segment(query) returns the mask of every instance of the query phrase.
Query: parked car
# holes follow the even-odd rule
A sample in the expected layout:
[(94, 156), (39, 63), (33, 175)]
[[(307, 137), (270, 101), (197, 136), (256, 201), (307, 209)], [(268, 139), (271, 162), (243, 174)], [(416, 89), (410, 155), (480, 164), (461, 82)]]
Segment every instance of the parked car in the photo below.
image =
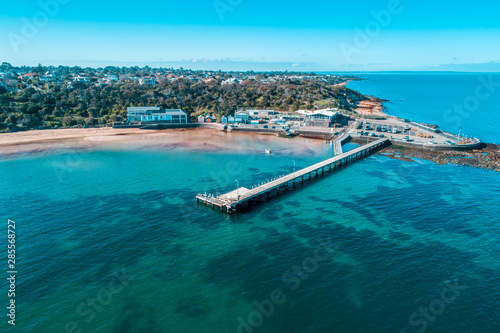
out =
[(265, 125), (262, 127), (267, 129), (268, 127), (268, 125)]
[(381, 126), (379, 126), (375, 129), (378, 131), (381, 131), (382, 127), (381, 129)]
[(382, 128), (382, 132), (387, 132), (387, 128), (385, 126), (383, 127)]
[(276, 126), (272, 126), (272, 129), (276, 129)]
[(406, 125), (404, 129), (406, 130), (410, 130), (410, 126)]
[(403, 139), (403, 141), (410, 141), (410, 140), (409, 136), (405, 136)]
[(447, 145), (453, 145), (453, 142), (452, 142), (448, 140), (446, 140), (445, 143)]
[(432, 140), (431, 140), (427, 142), (430, 144), (437, 144)]
[(382, 138), (386, 136), (384, 134), (380, 134), (379, 137)]
[(377, 137), (377, 134), (373, 132), (374, 133), (371, 133), (372, 138), (373, 137)]

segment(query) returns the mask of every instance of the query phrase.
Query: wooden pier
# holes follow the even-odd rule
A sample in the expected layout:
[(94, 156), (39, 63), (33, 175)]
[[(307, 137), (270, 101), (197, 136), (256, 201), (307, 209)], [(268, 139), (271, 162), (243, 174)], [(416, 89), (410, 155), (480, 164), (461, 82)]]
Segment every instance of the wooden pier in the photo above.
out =
[(241, 187), (233, 191), (217, 196), (202, 194), (196, 196), (197, 202), (201, 202), (214, 208), (217, 208), (230, 214), (237, 211), (241, 207), (247, 206), (254, 202), (260, 202), (280, 193), (294, 188), (297, 183), (302, 183), (346, 165), (350, 164), (379, 150), (390, 144), (390, 142), (387, 138), (383, 138), (368, 144), (338, 155), (334, 157), (281, 177), (251, 189)]

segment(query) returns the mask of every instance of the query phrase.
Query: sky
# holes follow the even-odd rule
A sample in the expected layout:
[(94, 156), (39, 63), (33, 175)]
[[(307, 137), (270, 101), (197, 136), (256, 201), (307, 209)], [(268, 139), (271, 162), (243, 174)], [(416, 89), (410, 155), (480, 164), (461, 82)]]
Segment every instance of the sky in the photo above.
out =
[(183, 67), (192, 69), (322, 71), (469, 71), (500, 72), (500, 3), (496, 1), (477, 0), (472, 3), (443, 0), (373, 0), (329, 1), (212, 0), (155, 1), (51, 0), (30, 0), (18, 1), (0, 0), (0, 60), (16, 65), (74, 65), (96, 67), (111, 65), (122, 66)]

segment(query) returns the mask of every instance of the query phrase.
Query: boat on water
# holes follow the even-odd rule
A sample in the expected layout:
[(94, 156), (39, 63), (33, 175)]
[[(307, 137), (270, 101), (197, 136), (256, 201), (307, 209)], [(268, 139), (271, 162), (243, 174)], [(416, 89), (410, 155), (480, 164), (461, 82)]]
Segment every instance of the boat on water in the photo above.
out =
[(266, 154), (270, 154), (273, 152), (269, 149), (266, 149), (265, 152)]

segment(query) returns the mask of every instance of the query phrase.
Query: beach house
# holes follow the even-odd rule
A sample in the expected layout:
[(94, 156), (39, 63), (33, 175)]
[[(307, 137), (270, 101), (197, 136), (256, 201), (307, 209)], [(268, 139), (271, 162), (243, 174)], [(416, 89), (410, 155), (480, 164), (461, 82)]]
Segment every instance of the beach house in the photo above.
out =
[(248, 113), (250, 117), (255, 118), (272, 118), (280, 114), (279, 113), (279, 112), (272, 110), (247, 110), (247, 114)]
[(139, 78), (139, 84), (142, 85), (147, 84), (151, 85), (155, 85), (156, 83), (156, 82), (155, 78), (151, 77), (142, 77), (144, 78)]
[(248, 113), (244, 111), (240, 111), (235, 113), (235, 123), (243, 123), (245, 124), (250, 122), (250, 117)]
[(188, 123), (188, 117), (187, 113), (179, 109), (173, 109), (169, 110), (163, 109), (159, 107), (127, 107), (128, 115), (128, 122), (155, 123), (173, 123), (171, 124)]

